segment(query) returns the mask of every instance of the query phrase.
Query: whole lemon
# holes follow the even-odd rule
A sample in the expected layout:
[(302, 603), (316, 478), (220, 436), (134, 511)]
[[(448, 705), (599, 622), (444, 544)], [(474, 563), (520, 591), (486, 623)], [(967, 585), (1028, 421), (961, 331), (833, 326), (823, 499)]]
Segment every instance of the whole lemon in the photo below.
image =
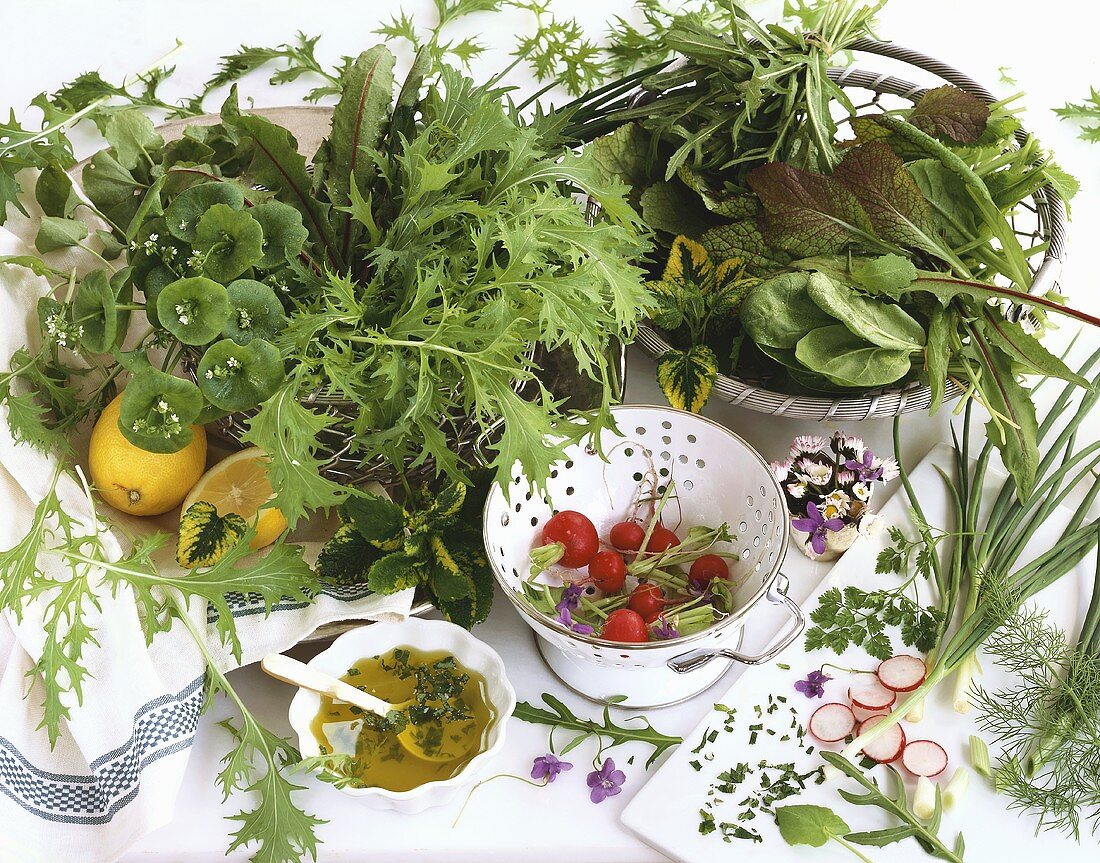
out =
[(174, 508), (182, 502), (203, 473), (207, 455), (207, 441), (205, 429), (197, 425), (191, 426), (195, 436), (188, 445), (175, 453), (152, 453), (137, 447), (125, 438), (118, 426), (121, 394), (106, 407), (94, 427), (90, 438), (89, 465), (92, 481), (100, 495), (106, 502), (120, 511), (139, 516), (159, 515)]

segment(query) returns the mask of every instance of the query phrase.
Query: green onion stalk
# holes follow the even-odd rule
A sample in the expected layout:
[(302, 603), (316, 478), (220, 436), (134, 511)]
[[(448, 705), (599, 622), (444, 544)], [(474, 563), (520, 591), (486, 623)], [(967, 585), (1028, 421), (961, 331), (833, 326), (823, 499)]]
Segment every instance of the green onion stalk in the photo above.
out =
[[(933, 579), (946, 618), (937, 648), (927, 658), (928, 672), (925, 680), (882, 721), (855, 738), (842, 753), (849, 759), (903, 718), (919, 709), (931, 691), (955, 673), (954, 706), (960, 712), (968, 712), (974, 675), (978, 669), (976, 655), (982, 644), (1032, 597), (1073, 570), (1098, 543), (1100, 519), (1088, 520), (1088, 515), (1100, 492), (1095, 473), (1100, 466), (1100, 440), (1077, 449), (1075, 435), (1100, 398), (1100, 374), (1095, 377), (1077, 407), (1058, 428), (1069, 412), (1077, 386), (1069, 382), (1060, 393), (1039, 425), (1038, 440), (1047, 444), (1031, 491), (1023, 492), (1010, 475), (992, 495), (983, 493), (995, 442), (987, 439), (972, 466), (969, 452), (971, 405), (966, 406), (961, 440), (953, 434), (956, 481), (941, 471), (950, 491), (955, 526), (950, 553), (939, 559), (923, 512), (902, 464), (901, 480), (916, 517), (921, 538), (932, 549)], [(1022, 566), (1019, 558), (1037, 530), (1079, 485), (1087, 489), (1056, 543)], [(1086, 645), (1100, 651), (1100, 602), (1095, 593), (1082, 636)], [(1044, 756), (1056, 740), (1036, 743), (1036, 770)], [(1100, 349), (1088, 359), (1081, 373), (1087, 375), (1100, 360)], [(899, 423), (894, 419), (895, 451), (901, 453)], [(993, 498), (988, 514), (982, 512), (982, 501)], [(947, 631), (957, 617), (953, 632)]]

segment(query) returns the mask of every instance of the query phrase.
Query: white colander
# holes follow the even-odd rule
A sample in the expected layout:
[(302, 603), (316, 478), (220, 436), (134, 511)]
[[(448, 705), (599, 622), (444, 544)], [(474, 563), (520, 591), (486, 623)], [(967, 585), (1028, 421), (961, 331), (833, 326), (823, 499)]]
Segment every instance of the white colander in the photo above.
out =
[[(605, 432), (600, 440), (606, 463), (591, 442), (574, 445), (552, 472), (544, 496), (533, 492), (518, 465), (506, 490), (494, 487), (487, 499), (484, 515), (484, 538), (489, 560), (507, 596), (536, 634), (543, 657), (564, 683), (581, 694), (599, 701), (625, 695), (624, 706), (640, 708), (673, 704), (708, 688), (736, 661), (748, 664), (766, 662), (788, 646), (805, 627), (800, 608), (786, 596), (787, 580), (780, 572), (789, 537), (782, 492), (766, 461), (747, 442), (723, 426), (699, 416), (663, 406), (622, 406), (612, 409), (620, 434)], [(657, 470), (659, 494), (668, 480), (675, 480), (677, 500), (670, 500), (663, 513), (663, 523), (674, 529), (728, 523), (737, 540), (722, 550), (737, 553), (730, 574), (737, 585), (733, 612), (710, 628), (683, 638), (629, 645), (569, 632), (527, 602), (521, 584), (530, 575), (529, 551), (541, 543), (542, 526), (557, 510), (574, 509), (591, 517), (602, 538), (627, 513), (650, 466)], [(761, 654), (747, 655), (738, 651), (745, 617), (761, 599), (785, 607), (791, 619), (781, 635)]]

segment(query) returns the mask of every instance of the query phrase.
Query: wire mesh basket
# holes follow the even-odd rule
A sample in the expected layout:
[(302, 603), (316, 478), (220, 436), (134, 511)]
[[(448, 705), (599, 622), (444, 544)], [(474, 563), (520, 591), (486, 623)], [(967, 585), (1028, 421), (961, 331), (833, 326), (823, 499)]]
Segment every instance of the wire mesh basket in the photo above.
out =
[[(765, 381), (719, 373), (712, 393), (730, 403), (760, 412), (800, 419), (851, 421), (889, 417), (913, 411), (927, 410), (931, 403), (931, 387), (914, 381), (843, 397), (797, 395), (769, 390)], [(945, 63), (908, 48), (871, 39), (859, 39), (849, 47), (854, 55), (872, 55), (889, 60), (903, 75), (918, 71), (931, 82), (922, 85), (887, 73), (878, 73), (853, 66), (829, 69), (829, 77), (846, 90), (858, 113), (883, 112), (911, 106), (929, 89), (947, 82), (991, 104), (998, 99), (979, 83)], [(1044, 255), (1028, 258), (1033, 280), (1030, 291), (1037, 296), (1058, 288), (1065, 246), (1066, 214), (1064, 202), (1056, 190), (1048, 185), (1020, 204), (1011, 217), (1012, 226), (1025, 249), (1045, 244)], [(673, 348), (662, 332), (648, 324), (641, 325), (636, 343), (656, 359)], [(659, 97), (656, 92), (640, 90), (633, 99), (636, 106)], [(962, 390), (953, 380), (947, 382), (945, 399), (957, 398)], [(1029, 134), (1022, 128), (1015, 133), (1017, 145), (1025, 143)], [(1011, 314), (1018, 316), (1021, 311), (1018, 307)]]

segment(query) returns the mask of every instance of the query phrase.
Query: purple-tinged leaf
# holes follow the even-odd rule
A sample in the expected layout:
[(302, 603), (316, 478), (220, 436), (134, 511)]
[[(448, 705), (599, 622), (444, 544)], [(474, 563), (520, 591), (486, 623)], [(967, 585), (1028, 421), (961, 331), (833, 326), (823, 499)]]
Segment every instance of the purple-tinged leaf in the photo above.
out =
[(980, 98), (951, 85), (945, 85), (925, 92), (908, 117), (908, 121), (927, 134), (939, 138), (946, 138), (954, 142), (964, 144), (977, 142), (986, 130), (990, 114), (989, 106)]

